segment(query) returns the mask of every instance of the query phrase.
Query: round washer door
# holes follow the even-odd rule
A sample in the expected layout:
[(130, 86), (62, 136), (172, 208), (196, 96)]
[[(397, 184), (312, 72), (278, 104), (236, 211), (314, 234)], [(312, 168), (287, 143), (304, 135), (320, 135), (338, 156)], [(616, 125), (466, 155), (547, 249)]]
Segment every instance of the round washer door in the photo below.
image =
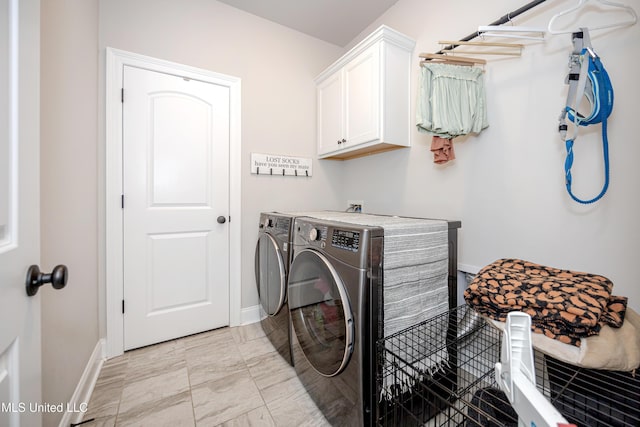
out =
[(275, 240), (270, 234), (262, 233), (257, 243), (255, 257), (255, 273), (261, 307), (265, 314), (272, 316), (276, 315), (280, 310), (284, 304), (286, 295), (286, 274), (284, 262), (282, 254)]
[(289, 274), (289, 306), (293, 328), (305, 356), (316, 371), (327, 377), (339, 374), (346, 366), (353, 350), (354, 334), (353, 318), (346, 289), (337, 273), (325, 256), (315, 250), (305, 249), (294, 258)]

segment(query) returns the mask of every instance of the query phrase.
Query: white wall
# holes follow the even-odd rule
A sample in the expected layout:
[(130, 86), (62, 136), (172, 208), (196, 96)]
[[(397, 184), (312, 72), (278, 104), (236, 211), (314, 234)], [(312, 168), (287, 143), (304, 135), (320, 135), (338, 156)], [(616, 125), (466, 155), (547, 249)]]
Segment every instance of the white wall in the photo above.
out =
[[(610, 119), (612, 180), (608, 195), (594, 206), (582, 207), (568, 200), (563, 183), (564, 150), (556, 132), (556, 120), (567, 90), (563, 83), (570, 46), (569, 35), (550, 38), (545, 44), (529, 45), (520, 59), (490, 60), (486, 72), (490, 127), (480, 135), (456, 140), (457, 161), (444, 166), (433, 165), (427, 135), (412, 131), (412, 148), (344, 162), (314, 160), (313, 178), (251, 176), (248, 162), (251, 151), (315, 158), (316, 108), (314, 78), (344, 50), (212, 0), (72, 0), (58, 1), (42, 0), (42, 268), (48, 270), (60, 262), (70, 267), (70, 282), (64, 291), (43, 290), (43, 393), (45, 402), (67, 401), (98, 338), (98, 286), (104, 265), (95, 259), (102, 256), (104, 222), (101, 195), (104, 188), (104, 49), (108, 46), (241, 77), (242, 81), (242, 307), (249, 307), (257, 303), (253, 274), (253, 256), (259, 212), (275, 209), (343, 209), (347, 199), (364, 199), (366, 211), (462, 220), (460, 264), (478, 268), (500, 257), (519, 257), (542, 263), (604, 274), (614, 281), (616, 294), (630, 296), (633, 308), (640, 308), (640, 292), (636, 283), (635, 257), (640, 253), (640, 226), (636, 218), (640, 202), (640, 170), (635, 166), (640, 152), (634, 121), (640, 84), (635, 77), (640, 61), (634, 50), (640, 40), (640, 25), (622, 30), (594, 34), (593, 45), (600, 53), (616, 88), (615, 110)], [(462, 0), (426, 3), (422, 0), (401, 0), (350, 44), (354, 45), (382, 22), (417, 39), (411, 86), (417, 89), (418, 53), (438, 50), (437, 39), (463, 37), (477, 27), (523, 5), (521, 1), (487, 0), (478, 5)], [(600, 189), (601, 162), (598, 130), (584, 131), (578, 142), (574, 172), (576, 191), (588, 195)], [(544, 25), (555, 11), (571, 6), (575, 0), (565, 0), (542, 5), (515, 21), (522, 25)], [(55, 424), (55, 415), (47, 415), (44, 425)], [(639, 0), (631, 2), (640, 11)]]
[[(429, 149), (430, 136), (412, 130), (410, 149), (348, 161), (345, 166), (343, 198), (363, 199), (366, 211), (456, 219), (461, 219), (459, 263), (467, 268), (481, 267), (501, 257), (517, 257), (552, 266), (602, 274), (614, 281), (614, 294), (628, 296), (632, 307), (640, 309), (637, 257), (640, 253), (640, 223), (637, 219), (640, 206), (640, 180), (638, 130), (635, 124), (640, 87), (637, 71), (640, 67), (640, 57), (635, 53), (640, 42), (640, 24), (629, 28), (592, 33), (592, 43), (607, 68), (615, 89), (615, 108), (609, 120), (611, 179), (609, 191), (602, 200), (591, 206), (581, 206), (569, 199), (564, 186), (565, 148), (557, 132), (557, 119), (565, 101), (567, 88), (564, 84), (568, 56), (572, 49), (570, 35), (548, 36), (546, 43), (528, 44), (520, 58), (510, 59), (489, 58), (485, 69), (490, 127), (479, 135), (455, 139), (456, 160), (446, 165), (434, 165)], [(354, 44), (379, 25), (384, 24), (417, 39), (412, 74), (412, 88), (416, 96), (419, 53), (438, 51), (438, 40), (460, 38), (522, 6), (527, 1), (507, 0), (428, 2), (420, 0), (401, 0), (350, 44)], [(573, 173), (574, 192), (587, 198), (600, 192), (602, 184), (602, 153), (599, 125), (582, 131), (576, 143)], [(547, 2), (517, 18), (516, 25), (545, 26), (553, 14), (575, 5), (575, 0)], [(581, 23), (603, 22), (607, 16), (587, 13)], [(640, 0), (627, 1), (640, 13)], [(415, 111), (415, 98), (412, 102), (412, 115)]]
[[(54, 404), (68, 403), (98, 340), (98, 266), (97, 227), (98, 205), (96, 164), (97, 160), (97, 81), (98, 73), (97, 36), (98, 0), (41, 0), (41, 233), (41, 266), (43, 271), (50, 271), (56, 264), (66, 264), (69, 270), (69, 279), (66, 288), (57, 291), (46, 285), (40, 292), (42, 304), (42, 344), (43, 402)], [(48, 412), (43, 414), (43, 424), (47, 426), (58, 425), (62, 413)]]
[[(100, 0), (100, 35), (99, 40), (101, 87), (104, 81), (104, 54), (106, 46), (176, 62), (242, 78), (242, 218), (231, 218), (242, 222), (242, 307), (249, 307), (258, 303), (253, 271), (255, 246), (260, 212), (275, 209), (290, 210), (329, 208), (342, 208), (344, 203), (340, 198), (342, 168), (339, 164), (314, 161), (313, 178), (254, 176), (250, 174), (250, 152), (281, 154), (303, 157), (315, 157), (316, 107), (314, 77), (340, 55), (342, 49), (212, 0), (136, 0)], [(100, 106), (105, 97), (101, 93)]]

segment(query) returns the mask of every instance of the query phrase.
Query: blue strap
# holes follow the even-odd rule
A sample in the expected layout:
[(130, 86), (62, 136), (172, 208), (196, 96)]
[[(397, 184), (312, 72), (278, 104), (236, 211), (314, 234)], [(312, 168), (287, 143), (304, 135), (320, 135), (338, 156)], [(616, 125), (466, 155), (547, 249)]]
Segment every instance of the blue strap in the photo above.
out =
[(588, 117), (584, 117), (567, 107), (566, 108), (568, 118), (577, 125), (584, 126), (600, 123), (602, 123), (602, 133), (605, 181), (602, 189), (599, 195), (590, 200), (583, 200), (576, 197), (572, 192), (571, 186), (572, 182), (571, 169), (574, 159), (573, 150), (574, 140), (570, 139), (566, 140), (566, 144), (567, 156), (565, 162), (566, 188), (569, 194), (574, 201), (584, 204), (590, 204), (595, 202), (602, 198), (608, 189), (609, 181), (609, 161), (607, 129), (607, 119), (611, 113), (613, 108), (613, 88), (607, 72), (604, 68), (598, 56), (593, 57), (589, 55), (586, 49), (583, 49), (583, 55), (587, 54), (589, 58), (588, 65), (588, 76), (590, 81), (593, 96), (590, 100), (593, 104), (592, 112)]
[(573, 162), (573, 148), (574, 140), (566, 140), (566, 144), (567, 156), (565, 162), (566, 186), (568, 192), (572, 199), (577, 202), (583, 204), (590, 204), (595, 202), (602, 198), (608, 189), (609, 183), (609, 156), (608, 149), (607, 126), (606, 118), (602, 123), (603, 152), (605, 181), (601, 192), (594, 198), (590, 200), (584, 200), (580, 199), (573, 194), (571, 187), (572, 182), (571, 169)]
[(600, 123), (607, 119), (613, 110), (613, 103), (614, 97), (613, 88), (607, 72), (598, 56), (594, 57), (590, 56), (585, 48), (582, 54), (589, 58), (588, 65), (588, 75), (591, 85), (591, 93), (592, 99), (590, 100), (593, 104), (591, 113), (588, 117), (584, 117), (567, 106), (566, 109), (568, 119), (578, 125), (585, 126)]

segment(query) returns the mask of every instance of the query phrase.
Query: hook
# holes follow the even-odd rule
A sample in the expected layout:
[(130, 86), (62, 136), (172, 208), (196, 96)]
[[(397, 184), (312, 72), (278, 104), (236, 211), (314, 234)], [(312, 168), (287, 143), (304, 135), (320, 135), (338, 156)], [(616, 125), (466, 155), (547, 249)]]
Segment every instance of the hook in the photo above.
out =
[(296, 168), (294, 171), (295, 172), (295, 176), (298, 176), (298, 172)]
[(273, 175), (273, 168), (270, 168), (270, 175)]
[(309, 170), (305, 170), (306, 176), (308, 177), (309, 176), (308, 171)]
[(257, 174), (260, 174), (260, 169), (258, 165), (257, 170)]

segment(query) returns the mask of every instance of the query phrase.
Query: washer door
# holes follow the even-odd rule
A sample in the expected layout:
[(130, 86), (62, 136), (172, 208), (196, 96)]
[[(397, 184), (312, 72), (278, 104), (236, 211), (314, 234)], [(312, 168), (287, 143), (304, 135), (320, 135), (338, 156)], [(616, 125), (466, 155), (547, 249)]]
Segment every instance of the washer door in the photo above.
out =
[(262, 309), (266, 315), (273, 316), (279, 312), (284, 304), (286, 296), (286, 275), (285, 266), (282, 254), (275, 240), (270, 234), (262, 233), (257, 243), (255, 257), (255, 272), (260, 302)]
[(316, 371), (327, 377), (339, 374), (346, 366), (353, 350), (354, 332), (353, 318), (346, 289), (337, 273), (325, 256), (315, 250), (305, 249), (296, 256), (292, 264), (289, 275), (289, 307), (294, 330), (304, 355)]

